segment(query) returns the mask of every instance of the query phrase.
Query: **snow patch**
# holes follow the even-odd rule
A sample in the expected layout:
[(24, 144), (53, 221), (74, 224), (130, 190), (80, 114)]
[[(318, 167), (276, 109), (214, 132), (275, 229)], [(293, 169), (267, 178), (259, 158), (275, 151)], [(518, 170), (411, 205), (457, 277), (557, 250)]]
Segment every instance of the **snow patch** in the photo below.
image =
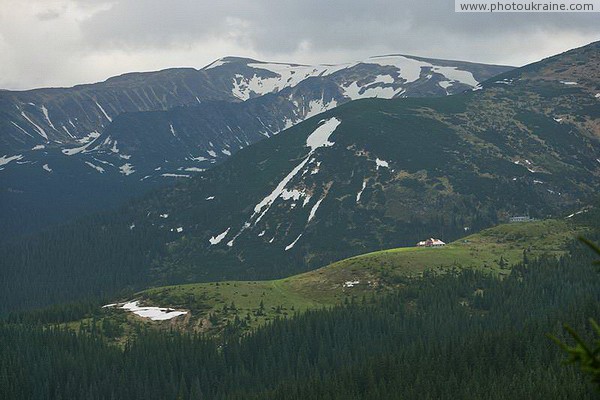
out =
[(92, 131), (94, 132), (91, 132), (87, 135), (82, 138), (78, 139), (77, 141), (82, 144), (86, 144), (92, 141), (100, 136), (100, 133), (96, 131)]
[(321, 203), (324, 199), (325, 197), (320, 198), (311, 209), (309, 215), (307, 223), (311, 221), (314, 217)]
[(49, 166), (49, 164), (44, 164), (42, 167), (45, 171), (50, 172), (52, 172), (52, 170)]
[(92, 168), (96, 170), (100, 173), (104, 173), (105, 172), (104, 168), (103, 168), (92, 163), (88, 161), (85, 161), (85, 165), (86, 164)]
[(400, 70), (400, 75), (408, 84), (419, 79), (422, 67), (431, 66), (431, 64), (401, 56), (376, 56), (365, 60), (365, 63), (370, 64), (377, 64), (383, 66), (391, 66)]
[(135, 171), (134, 167), (130, 163), (126, 163), (119, 167), (120, 173), (125, 175), (126, 176), (133, 174)]
[(301, 238), (302, 234), (302, 232), (294, 241), (287, 246), (285, 247), (285, 251), (287, 251), (293, 248), (300, 238)]
[(35, 146), (30, 150), (40, 150), (45, 149), (45, 145), (40, 144)]
[(210, 244), (213, 245), (219, 244), (222, 240), (226, 237), (230, 230), (230, 227), (228, 227), (225, 231), (215, 236), (212, 236), (209, 240)]
[(108, 115), (101, 105), (96, 101), (95, 102), (95, 103), (106, 118), (109, 122), (112, 122), (112, 118)]
[(589, 211), (586, 208), (585, 210), (581, 210), (571, 214), (564, 218), (567, 218), (565, 219), (571, 218), (576, 215), (578, 215)]
[(32, 137), (32, 138), (34, 137), (30, 134), (24, 129), (16, 123), (12, 121), (11, 122), (12, 124), (24, 133), (30, 137)]
[(357, 193), (356, 200), (357, 204), (359, 202), (363, 192), (366, 187), (367, 183), (366, 179), (365, 181), (364, 179), (361, 190)]
[(40, 135), (41, 136), (48, 141), (48, 137), (46, 133), (43, 128), (42, 128), (36, 124), (22, 111), (21, 110), (21, 115), (30, 123), (34, 126)]
[(311, 198), (311, 196), (309, 195), (307, 195), (304, 200), (302, 206), (303, 207), (305, 207), (309, 202)]
[[(132, 302), (127, 302), (120, 307), (122, 309), (133, 313), (139, 316), (144, 318), (148, 318), (154, 321), (168, 320), (178, 316), (185, 315), (189, 312), (187, 311), (179, 310), (175, 310), (170, 308), (152, 307), (139, 307), (139, 301), (130, 301)], [(102, 308), (104, 308), (117, 306), (116, 305), (107, 305)]]
[(87, 143), (82, 146), (74, 148), (66, 149), (61, 149), (62, 153), (68, 156), (71, 156), (79, 153), (84, 152), (94, 143), (100, 135), (98, 132), (92, 132), (84, 138), (80, 140), (80, 142), (85, 139), (89, 138)]
[(341, 123), (340, 119), (333, 117), (335, 118), (330, 118), (323, 123), (313, 131), (313, 133), (309, 135), (306, 141), (306, 146), (311, 148), (310, 156), (317, 148), (324, 147), (329, 147), (334, 145), (334, 142), (329, 142), (329, 138), (331, 135)]
[[(308, 110), (305, 117), (307, 119), (311, 117), (319, 114), (333, 108), (337, 106), (337, 101), (333, 100), (327, 103), (326, 103), (323, 98), (316, 100), (310, 100)], [(288, 122), (286, 121), (286, 130), (287, 128)], [(291, 119), (289, 122), (291, 123)]]
[(376, 161), (376, 169), (377, 171), (380, 167), (389, 168), (389, 164), (387, 161), (376, 158), (375, 163)]
[(20, 154), (18, 155), (10, 156), (4, 155), (1, 157), (0, 158), (0, 166), (2, 166), (6, 165), (12, 161), (20, 160), (24, 157)]
[(276, 187), (273, 191), (254, 207), (254, 212), (251, 218), (258, 216), (255, 223), (261, 219), (269, 209), (274, 201), (281, 195), (285, 187), (307, 163), (316, 149), (323, 147), (328, 147), (333, 145), (333, 142), (329, 142), (329, 138), (342, 121), (334, 117), (327, 120), (323, 123), (310, 134), (306, 141), (306, 146), (311, 149), (307, 157), (288, 174)]
[(532, 173), (536, 173), (536, 171), (528, 166), (533, 164), (528, 160), (525, 160), (525, 162), (523, 165), (520, 161), (516, 160), (518, 161), (514, 161), (514, 164), (523, 166), (524, 167), (530, 172)]
[(72, 138), (75, 138), (75, 136), (73, 136), (69, 130), (63, 125), (61, 125), (61, 126), (66, 133)]
[(47, 108), (43, 105), (42, 104), (41, 108), (46, 120), (47, 121), (49, 126), (53, 129), (56, 130), (55, 126), (54, 126), (49, 117), (49, 114)]
[(186, 174), (165, 173), (164, 173), (160, 175), (163, 177), (167, 177), (182, 178), (191, 178), (191, 176)]
[(295, 201), (299, 200), (299, 199), (305, 195), (305, 193), (300, 191), (296, 189), (289, 190), (284, 188), (281, 193), (280, 197), (284, 199), (284, 200), (288, 200), (292, 199)]
[(190, 159), (193, 161), (209, 161), (209, 159), (201, 156), (197, 157), (191, 157)]

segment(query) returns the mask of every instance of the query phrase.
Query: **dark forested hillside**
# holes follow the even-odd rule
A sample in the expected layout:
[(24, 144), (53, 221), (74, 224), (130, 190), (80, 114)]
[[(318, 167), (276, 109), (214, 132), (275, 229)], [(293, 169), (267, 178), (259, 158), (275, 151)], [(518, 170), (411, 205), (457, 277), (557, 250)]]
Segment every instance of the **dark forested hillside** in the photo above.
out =
[(78, 334), (57, 328), (47, 329), (31, 324), (0, 323), (0, 398), (15, 399), (114, 399), (353, 399), (504, 399), (513, 398), (592, 399), (595, 395), (575, 369), (561, 365), (562, 353), (544, 334), (548, 332), (561, 335), (561, 322), (567, 322), (583, 333), (587, 317), (600, 314), (597, 269), (593, 266), (590, 250), (574, 243), (570, 255), (559, 260), (551, 258), (524, 261), (503, 281), (468, 271), (440, 276), (428, 275), (413, 281), (403, 290), (380, 299), (360, 298), (335, 309), (311, 312), (286, 320), (278, 320), (240, 340), (236, 339), (234, 323), (230, 328), (230, 339), (214, 340), (173, 332), (169, 333), (140, 329), (135, 337), (122, 348), (106, 344), (101, 330)]

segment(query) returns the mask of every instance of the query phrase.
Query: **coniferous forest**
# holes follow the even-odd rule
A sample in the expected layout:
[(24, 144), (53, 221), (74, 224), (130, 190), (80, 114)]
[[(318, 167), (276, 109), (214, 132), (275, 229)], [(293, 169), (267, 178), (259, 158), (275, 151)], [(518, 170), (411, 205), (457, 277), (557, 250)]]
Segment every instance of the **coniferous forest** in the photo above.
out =
[[(331, 309), (308, 312), (286, 320), (281, 319), (240, 338), (232, 325), (225, 336), (217, 339), (173, 331), (166, 333), (142, 327), (122, 346), (108, 343), (103, 329), (86, 332), (63, 328), (49, 321), (65, 318), (58, 307), (43, 312), (14, 314), (4, 319), (0, 327), (0, 398), (11, 399), (346, 399), (466, 399), (479, 398), (498, 399), (523, 398), (583, 399), (596, 397), (593, 388), (574, 367), (561, 365), (565, 354), (545, 335), (551, 333), (567, 341), (561, 325), (566, 322), (585, 337), (589, 335), (588, 318), (600, 312), (599, 270), (593, 265), (594, 255), (587, 247), (574, 241), (568, 255), (558, 258), (525, 259), (503, 280), (470, 271), (458, 271), (441, 275), (428, 274), (412, 281), (402, 290), (384, 297), (358, 298)], [(94, 309), (83, 304), (64, 306), (76, 315)]]

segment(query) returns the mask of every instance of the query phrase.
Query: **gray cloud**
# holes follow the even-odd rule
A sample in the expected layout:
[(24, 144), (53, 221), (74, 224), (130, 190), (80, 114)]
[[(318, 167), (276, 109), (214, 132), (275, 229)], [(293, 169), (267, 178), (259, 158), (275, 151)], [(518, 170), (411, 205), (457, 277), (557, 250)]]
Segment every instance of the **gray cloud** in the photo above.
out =
[(321, 62), (326, 63), (349, 61), (383, 53), (400, 53), (475, 61), (519, 65), (599, 39), (598, 14), (456, 14), (452, 0), (334, 0), (324, 1), (220, 0), (217, 5), (207, 1), (185, 0), (34, 0), (27, 11), (15, 6), (18, 0), (4, 0), (0, 10), (0, 86), (21, 88), (42, 85), (64, 85), (107, 78), (111, 75), (134, 70), (149, 70), (182, 65), (200, 67), (219, 57), (232, 54), (272, 60), (310, 63)]

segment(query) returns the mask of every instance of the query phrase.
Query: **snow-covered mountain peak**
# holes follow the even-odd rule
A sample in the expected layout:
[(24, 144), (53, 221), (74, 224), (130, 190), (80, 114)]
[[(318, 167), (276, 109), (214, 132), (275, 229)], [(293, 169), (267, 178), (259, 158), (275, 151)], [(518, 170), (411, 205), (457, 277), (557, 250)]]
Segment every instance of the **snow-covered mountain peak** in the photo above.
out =
[(429, 92), (433, 86), (439, 95), (450, 94), (476, 87), (483, 79), (474, 75), (473, 64), (441, 60), (436, 60), (397, 54), (370, 57), (360, 61), (347, 63), (310, 65), (274, 62), (264, 62), (246, 58), (234, 57), (226, 57), (215, 61), (203, 69), (210, 74), (219, 74), (223, 80), (229, 79), (231, 83), (231, 92), (234, 97), (243, 101), (270, 93), (276, 93), (287, 88), (292, 88), (311, 78), (328, 79), (336, 84), (344, 97), (350, 100), (370, 97), (389, 98), (405, 96), (411, 86), (428, 86), (424, 89)]

